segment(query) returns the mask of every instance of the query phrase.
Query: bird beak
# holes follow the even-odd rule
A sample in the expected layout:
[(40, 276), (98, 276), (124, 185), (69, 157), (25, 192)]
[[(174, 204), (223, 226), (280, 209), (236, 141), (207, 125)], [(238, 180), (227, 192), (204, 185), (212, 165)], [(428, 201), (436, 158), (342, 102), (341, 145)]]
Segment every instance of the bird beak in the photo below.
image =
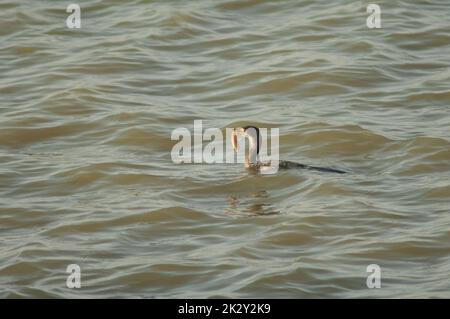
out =
[(237, 134), (236, 129), (233, 129), (232, 135), (231, 140), (232, 138), (232, 143), (233, 149), (236, 153), (238, 151)]

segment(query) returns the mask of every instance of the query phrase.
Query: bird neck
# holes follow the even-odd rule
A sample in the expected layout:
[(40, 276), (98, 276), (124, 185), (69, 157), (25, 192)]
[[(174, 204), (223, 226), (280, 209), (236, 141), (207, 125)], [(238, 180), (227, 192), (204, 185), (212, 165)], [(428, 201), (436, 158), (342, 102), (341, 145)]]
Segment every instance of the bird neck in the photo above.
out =
[(258, 142), (256, 136), (250, 135), (248, 136), (249, 142), (249, 150), (248, 155), (246, 161), (247, 165), (252, 165), (257, 164), (258, 158)]

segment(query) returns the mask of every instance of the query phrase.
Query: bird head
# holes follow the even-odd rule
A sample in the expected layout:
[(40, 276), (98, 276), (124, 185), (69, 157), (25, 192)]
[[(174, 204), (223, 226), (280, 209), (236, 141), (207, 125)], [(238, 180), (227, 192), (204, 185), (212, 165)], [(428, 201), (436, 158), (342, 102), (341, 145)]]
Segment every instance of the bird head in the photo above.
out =
[(256, 155), (257, 153), (258, 155), (261, 144), (261, 138), (259, 130), (260, 129), (255, 126), (245, 126), (247, 127), (242, 127), (234, 128), (232, 134), (232, 145), (235, 152), (237, 152), (239, 148), (238, 142), (238, 138), (239, 136), (243, 136), (244, 138), (248, 138), (250, 143), (250, 147), (252, 147), (253, 146), (256, 150)]

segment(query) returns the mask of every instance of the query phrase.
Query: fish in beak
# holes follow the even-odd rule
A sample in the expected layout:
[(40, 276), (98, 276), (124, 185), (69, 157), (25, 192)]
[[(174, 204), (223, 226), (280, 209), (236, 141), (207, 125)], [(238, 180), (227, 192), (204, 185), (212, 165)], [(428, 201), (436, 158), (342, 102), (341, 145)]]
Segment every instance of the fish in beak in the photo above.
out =
[(233, 129), (232, 135), (231, 137), (233, 149), (236, 153), (238, 150), (237, 134), (236, 129)]

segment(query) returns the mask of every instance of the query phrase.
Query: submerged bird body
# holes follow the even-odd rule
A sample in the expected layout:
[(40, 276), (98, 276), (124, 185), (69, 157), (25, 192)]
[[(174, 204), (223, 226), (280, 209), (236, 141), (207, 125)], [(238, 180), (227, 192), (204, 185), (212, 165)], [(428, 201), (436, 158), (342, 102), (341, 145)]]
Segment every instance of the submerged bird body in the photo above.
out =
[(258, 171), (275, 166), (279, 169), (304, 169), (317, 171), (322, 172), (334, 173), (343, 174), (347, 172), (341, 170), (330, 168), (321, 167), (302, 164), (290, 161), (280, 160), (275, 163), (272, 161), (262, 162), (258, 160), (259, 151), (261, 143), (260, 133), (258, 128), (254, 126), (246, 126), (248, 127), (234, 129), (232, 137), (232, 144), (235, 151), (238, 149), (237, 138), (238, 134), (242, 135), (249, 140), (249, 151), (246, 157), (245, 162), (247, 168)]
[[(280, 160), (282, 161), (278, 161), (278, 169), (301, 169), (312, 170), (322, 172), (332, 173), (345, 174), (346, 172), (344, 171), (332, 168), (321, 167), (308, 165), (290, 161)], [(248, 165), (247, 168), (252, 169), (260, 170), (265, 167), (270, 167), (274, 164), (270, 161), (266, 162), (258, 162), (255, 164)]]

